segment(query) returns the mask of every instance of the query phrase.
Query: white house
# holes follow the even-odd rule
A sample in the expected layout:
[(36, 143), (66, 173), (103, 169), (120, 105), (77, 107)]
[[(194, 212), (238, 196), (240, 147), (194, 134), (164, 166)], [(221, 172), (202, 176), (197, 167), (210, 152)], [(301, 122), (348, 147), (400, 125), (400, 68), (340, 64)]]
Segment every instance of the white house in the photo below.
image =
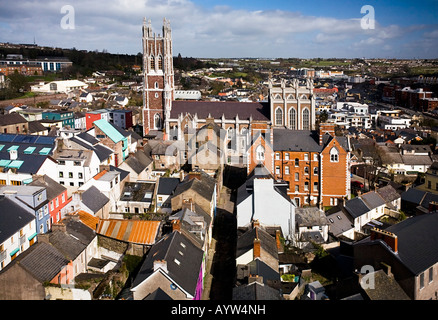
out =
[(37, 233), (35, 217), (30, 210), (17, 204), (7, 197), (1, 197), (0, 202), (0, 271), (4, 269), (8, 264), (20, 254), (27, 250), (32, 245), (36, 242)]
[(48, 93), (68, 93), (75, 90), (83, 90), (87, 88), (88, 84), (78, 80), (63, 80), (61, 81), (54, 81), (47, 83), (42, 82), (37, 85), (31, 86), (31, 92)]
[(293, 239), (295, 223), (295, 210), (296, 206), (295, 202), (291, 200), (286, 191), (287, 186), (277, 182), (269, 173), (267, 169), (263, 167), (256, 167), (250, 175), (248, 180), (238, 189), (237, 202), (237, 227), (246, 227), (251, 224), (254, 220), (258, 220), (262, 226), (280, 226), (285, 239), (291, 240)]
[(379, 218), (385, 214), (385, 209), (386, 203), (384, 199), (376, 192), (372, 191), (350, 200), (346, 201), (345, 206), (344, 206), (346, 210), (350, 215), (353, 221), (354, 231), (359, 233), (363, 232), (363, 227), (367, 224), (374, 220)]

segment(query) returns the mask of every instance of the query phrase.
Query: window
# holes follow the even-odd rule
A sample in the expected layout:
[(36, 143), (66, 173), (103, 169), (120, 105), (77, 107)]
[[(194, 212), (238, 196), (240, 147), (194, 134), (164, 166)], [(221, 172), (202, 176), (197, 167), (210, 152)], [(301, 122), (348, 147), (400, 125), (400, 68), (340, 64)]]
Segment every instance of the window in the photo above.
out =
[(316, 154), (314, 154), (313, 159), (314, 161), (318, 161), (318, 155)]
[(289, 175), (289, 168), (287, 165), (285, 168), (285, 174), (288, 175)]
[(289, 112), (289, 128), (293, 130), (296, 130), (296, 113), (295, 109), (291, 108)]
[(282, 126), (283, 124), (283, 112), (281, 108), (279, 107), (278, 107), (275, 112), (275, 124), (278, 126)]
[(297, 157), (295, 160), (295, 167), (298, 167), (299, 165), (299, 160)]
[(157, 89), (159, 88), (159, 86), (158, 82), (155, 82), (154, 84), (154, 88)]
[(73, 178), (73, 173), (71, 172), (69, 172), (69, 178)]
[(333, 162), (339, 162), (339, 153), (337, 149), (336, 148), (332, 148), (330, 151), (330, 161)]
[(159, 114), (155, 114), (154, 119), (154, 123), (155, 129), (161, 129), (161, 118)]
[(424, 288), (424, 274), (423, 272), (420, 276), (420, 289)]
[(303, 117), (303, 130), (310, 130), (310, 120), (309, 109), (305, 108), (302, 113)]
[(161, 70), (163, 69), (162, 57), (160, 54), (158, 57), (158, 69)]
[(276, 160), (280, 160), (280, 153), (277, 152), (275, 156)]
[(432, 267), (430, 268), (429, 269), (429, 283), (433, 282), (433, 267)]
[(313, 173), (314, 175), (318, 175), (318, 167), (314, 167), (313, 169)]
[(155, 69), (155, 60), (154, 56), (151, 56), (150, 59), (150, 68), (151, 70)]
[(309, 189), (309, 182), (306, 181), (304, 185), (304, 191), (308, 191)]
[(265, 158), (265, 150), (263, 146), (259, 145), (256, 150), (256, 160), (263, 161)]
[(83, 175), (80, 171), (78, 174), (78, 178), (81, 179), (83, 178)]
[(59, 162), (58, 160), (58, 164), (61, 165), (65, 165), (65, 161), (64, 160), (60, 160)]
[(289, 158), (289, 153), (285, 153), (285, 160), (287, 160), (288, 162)]
[(70, 186), (74, 186), (74, 182), (70, 182)]
[(277, 165), (275, 169), (276, 173), (276, 174), (280, 174), (280, 167), (278, 166)]
[(306, 154), (304, 154), (304, 161), (308, 161), (309, 160), (309, 156), (306, 152)]
[(308, 175), (309, 173), (309, 167), (304, 167), (304, 171), (305, 175)]
[(299, 185), (295, 185), (295, 192), (299, 192)]
[(299, 181), (299, 173), (295, 173), (295, 181)]
[(61, 197), (62, 201), (63, 204), (65, 201), (65, 194), (63, 193)]
[(59, 177), (63, 178), (63, 172), (59, 172)]
[(313, 185), (313, 191), (317, 192), (318, 190), (318, 182), (314, 182)]
[(79, 161), (74, 161), (74, 166), (81, 166), (81, 162)]

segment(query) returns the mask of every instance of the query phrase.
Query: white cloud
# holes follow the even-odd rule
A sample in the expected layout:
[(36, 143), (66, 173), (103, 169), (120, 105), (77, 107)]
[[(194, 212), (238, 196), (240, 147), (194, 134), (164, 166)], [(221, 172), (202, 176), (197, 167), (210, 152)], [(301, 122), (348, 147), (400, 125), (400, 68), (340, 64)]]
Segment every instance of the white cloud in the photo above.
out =
[(392, 39), (403, 37), (409, 30), (396, 25), (382, 26), (376, 22), (376, 30), (362, 30), (359, 18), (341, 19), (304, 15), (300, 13), (282, 10), (238, 10), (228, 6), (217, 6), (210, 9), (205, 9), (187, 0), (120, 0), (94, 1), (76, 0), (73, 5), (75, 12), (75, 30), (64, 30), (59, 26), (63, 16), (60, 11), (65, 2), (58, 0), (48, 0), (42, 5), (30, 0), (20, 0), (13, 3), (0, 0), (2, 28), (1, 41), (16, 42), (31, 42), (35, 36), (38, 44), (68, 48), (74, 47), (87, 50), (104, 49), (114, 53), (136, 53), (141, 51), (141, 28), (144, 16), (151, 20), (153, 28), (157, 33), (161, 33), (163, 17), (170, 19), (172, 27), (174, 55), (180, 53), (184, 56), (206, 57), (247, 56), (296, 56), (309, 57), (322, 55), (317, 50), (332, 45), (340, 47), (330, 51), (332, 56), (336, 50), (341, 57), (346, 51), (346, 44), (350, 43), (357, 48), (365, 48), (369, 46), (378, 46)]

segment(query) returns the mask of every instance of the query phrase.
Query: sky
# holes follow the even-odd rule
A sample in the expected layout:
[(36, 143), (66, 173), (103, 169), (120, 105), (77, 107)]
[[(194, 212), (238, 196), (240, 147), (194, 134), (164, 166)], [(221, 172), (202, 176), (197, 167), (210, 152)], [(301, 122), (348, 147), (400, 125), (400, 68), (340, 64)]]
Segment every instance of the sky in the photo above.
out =
[(68, 2), (64, 0), (26, 0), (12, 1), (0, 0), (0, 42), (21, 43), (36, 43), (42, 46), (104, 51), (121, 54), (136, 54), (142, 51), (142, 26), (144, 17), (151, 21), (154, 32), (160, 34), (164, 17), (171, 21), (173, 45), (173, 56), (180, 54), (184, 57), (209, 58), (378, 58), (424, 59), (438, 58), (438, 0), (399, 1), (377, 0), (350, 0), (346, 1), (330, 0), (297, 1), (293, 0), (124, 0), (89, 1), (79, 0)]

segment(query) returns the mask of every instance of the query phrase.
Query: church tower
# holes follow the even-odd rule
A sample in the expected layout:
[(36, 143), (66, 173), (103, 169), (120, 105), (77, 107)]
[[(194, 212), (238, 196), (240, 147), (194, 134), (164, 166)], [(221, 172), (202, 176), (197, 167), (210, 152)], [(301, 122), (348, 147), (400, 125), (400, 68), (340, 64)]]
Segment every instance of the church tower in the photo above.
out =
[(170, 112), (174, 98), (174, 77), (172, 47), (171, 31), (170, 22), (164, 18), (162, 30), (162, 34), (156, 34), (152, 32), (151, 21), (144, 19), (143, 26), (143, 35), (142, 39), (143, 45), (143, 74), (144, 78), (143, 87), (143, 135), (149, 134), (152, 131), (162, 130), (166, 133), (170, 132), (165, 120), (170, 118)]

